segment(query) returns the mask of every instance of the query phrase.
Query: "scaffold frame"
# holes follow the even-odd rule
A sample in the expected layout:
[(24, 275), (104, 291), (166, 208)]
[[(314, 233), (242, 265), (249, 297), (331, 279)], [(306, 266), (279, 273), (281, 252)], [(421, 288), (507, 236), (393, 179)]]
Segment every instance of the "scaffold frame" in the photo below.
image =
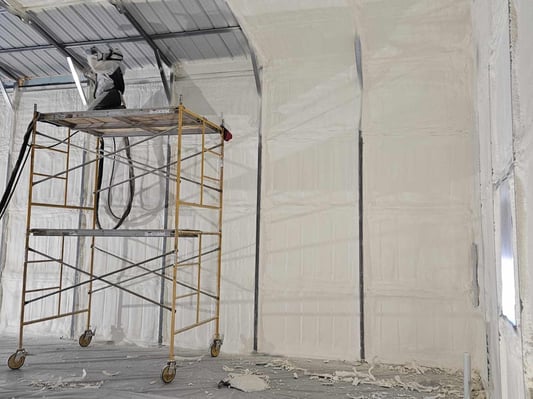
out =
[[(25, 246), (22, 282), (18, 349), (8, 358), (8, 366), (14, 370), (23, 366), (27, 353), (24, 344), (24, 329), (29, 325), (59, 318), (86, 315), (85, 329), (79, 337), (79, 345), (87, 348), (96, 332), (91, 327), (92, 298), (96, 292), (108, 288), (116, 288), (158, 307), (161, 312), (170, 311), (168, 338), (169, 350), (168, 360), (160, 375), (165, 383), (172, 382), (176, 374), (175, 337), (180, 333), (209, 324), (214, 324), (214, 331), (210, 346), (210, 356), (218, 357), (222, 343), (220, 331), (220, 305), (223, 196), (223, 171), (225, 128), (188, 109), (181, 103), (177, 107), (145, 109), (124, 109), (47, 113), (34, 112), (31, 142)], [(129, 229), (101, 229), (98, 220), (99, 193), (148, 175), (152, 175), (166, 182), (166, 199), (163, 228)], [(163, 239), (160, 253), (149, 258), (132, 260), (99, 246), (99, 240), (126, 239)], [(170, 157), (170, 144), (164, 164), (155, 166), (122, 156), (120, 152), (162, 136), (173, 137), (175, 160)], [(98, 180), (103, 159), (110, 159), (141, 172), (120, 182), (102, 187)], [(37, 209), (79, 213), (78, 226), (37, 226), (33, 217)], [(32, 288), (28, 285), (35, 266), (58, 268), (57, 284)], [(161, 278), (160, 298), (149, 297), (126, 286), (134, 280), (142, 279), (148, 276)], [(210, 229), (206, 230), (204, 226), (183, 226), (181, 215), (188, 208), (211, 211)], [(192, 322), (178, 326), (176, 317), (181, 299), (195, 297), (196, 316)], [(45, 152), (64, 157), (66, 162), (61, 170), (45, 173), (38, 170), (40, 155)], [(53, 313), (35, 318), (28, 317), (26, 310), (31, 304), (52, 299), (58, 303)], [(36, 187), (56, 184), (49, 191), (57, 190), (58, 182), (63, 184), (62, 201), (39, 200), (35, 193)], [(121, 263), (120, 267), (104, 273), (95, 271), (95, 253), (99, 253)], [(214, 279), (207, 290), (202, 283), (203, 260), (209, 256), (213, 261)], [(125, 138), (134, 137), (135, 141), (112, 151), (103, 150), (103, 138)], [(65, 311), (61, 298), (83, 286), (86, 291), (83, 304), (72, 294), (70, 311)], [(206, 317), (200, 314), (201, 297), (212, 301), (213, 312)], [(194, 282), (185, 282), (179, 278), (180, 268), (194, 268)], [(72, 175), (81, 171), (82, 178), (74, 201), (70, 194), (73, 190)], [(68, 261), (66, 253), (69, 239), (76, 240), (75, 262)], [(59, 128), (59, 136), (40, 132), (38, 126), (43, 123)], [(192, 177), (184, 173), (184, 165), (193, 158), (198, 173)], [(43, 238), (60, 244), (56, 253), (37, 240)], [(74, 150), (83, 152), (82, 161), (74, 166), (71, 155)], [(90, 139), (76, 144), (72, 138), (79, 133), (89, 134)], [(184, 193), (182, 185), (185, 181), (198, 191)], [(186, 253), (182, 255), (183, 240), (193, 240)], [(184, 141), (185, 136), (196, 136), (191, 149)], [(138, 273), (118, 281), (115, 276), (127, 272)], [(66, 272), (76, 273), (74, 280), (66, 285)], [(80, 247), (88, 253), (88, 259), (80, 260)], [(87, 189), (86, 176), (93, 180), (91, 190)], [(82, 214), (89, 222), (89, 226), (81, 226)], [(161, 266), (157, 268), (147, 265), (160, 260)], [(169, 190), (173, 190), (174, 200), (169, 202)], [(170, 294), (163, 289), (170, 284)], [(174, 213), (172, 218), (167, 217), (169, 210)], [(171, 244), (167, 250), (167, 239)]]

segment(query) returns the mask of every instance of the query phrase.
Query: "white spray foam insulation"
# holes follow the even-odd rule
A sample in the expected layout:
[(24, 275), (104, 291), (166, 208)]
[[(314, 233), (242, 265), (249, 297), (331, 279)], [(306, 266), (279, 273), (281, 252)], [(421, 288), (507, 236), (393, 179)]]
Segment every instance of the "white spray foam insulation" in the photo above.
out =
[[(532, 389), (531, 346), (531, 322), (530, 318), (531, 290), (531, 275), (528, 270), (531, 220), (527, 205), (532, 194), (530, 158), (531, 140), (531, 85), (524, 82), (531, 82), (531, 30), (529, 21), (533, 15), (533, 8), (529, 2), (519, 1), (504, 2), (492, 1), (487, 4), (473, 7), (474, 23), (477, 36), (477, 111), (480, 152), (479, 150), (483, 238), (483, 275), (485, 280), (488, 336), (491, 388), (495, 397), (527, 398), (526, 387)], [(500, 253), (501, 240), (500, 227), (499, 191), (502, 180), (510, 185), (513, 199), (513, 226), (516, 236), (514, 255), (518, 270), (517, 300), (524, 308), (518, 314), (518, 324), (515, 328), (502, 316)]]
[[(503, 397), (528, 397), (525, 391), (533, 389), (531, 350), (531, 295), (532, 279), (529, 266), (531, 257), (531, 216), (528, 210), (528, 204), (533, 195), (531, 180), (531, 135), (532, 119), (531, 86), (532, 76), (531, 67), (532, 57), (531, 28), (529, 22), (533, 15), (533, 8), (530, 2), (518, 0), (504, 3), (495, 1), (477, 9), (475, 21), (479, 31), (479, 62), (478, 84), (481, 89), (477, 99), (480, 137), (480, 158), (483, 196), (482, 203), (484, 208), (494, 212), (488, 216), (484, 234), (489, 271), (486, 284), (498, 288), (498, 296), (493, 298), (492, 313), (489, 318), (491, 341), (491, 369), (495, 371), (493, 381), (495, 395)], [(513, 227), (516, 231), (515, 258), (518, 272), (517, 299), (522, 308), (518, 315), (518, 326), (514, 328), (503, 318), (493, 316), (501, 313), (499, 252), (500, 238), (498, 233), (499, 213), (498, 193), (499, 182), (507, 179), (510, 183), (514, 201)], [(491, 216), (496, 228), (491, 225)]]
[(533, 27), (530, 22), (533, 17), (533, 3), (526, 0), (513, 1), (512, 13), (514, 22), (513, 33), (515, 38), (513, 45), (513, 104), (515, 115), (514, 119), (516, 164), (515, 172), (518, 254), (519, 263), (520, 291), (523, 309), (521, 313), (521, 330), (523, 342), (523, 354), (524, 376), (527, 388), (531, 394), (533, 390), (533, 285), (533, 274), (531, 266), (533, 262), (533, 215), (530, 205), (533, 201), (533, 95), (533, 71), (531, 67), (533, 60)]
[(263, 100), (263, 179), (261, 217), (260, 323), (258, 349), (265, 352), (292, 355), (312, 354), (317, 357), (354, 358), (358, 357), (357, 230), (357, 142), (358, 90), (354, 54), (354, 31), (353, 10), (344, 2), (275, 2), (271, 3), (232, 1), (230, 3), (259, 57), (262, 68)]
[(430, 364), (460, 367), (464, 351), (472, 353), (474, 367), (482, 367), (485, 350), (482, 313), (472, 306), (472, 247), (474, 236), (475, 186), (473, 103), (474, 67), (470, 7), (466, 2), (454, 0), (436, 2), (421, 0), (393, 3), (383, 1), (275, 2), (267, 3), (236, 1), (229, 2), (261, 60), (263, 71), (263, 129), (264, 145), (262, 213), (260, 350), (290, 355), (308, 354), (355, 359), (359, 354), (357, 192), (357, 128), (360, 93), (355, 72), (354, 42), (356, 29), (361, 37), (363, 53), (364, 215), (366, 326), (366, 357), (398, 362), (411, 359)]
[(365, 146), (364, 171), (365, 252), (368, 356), (396, 362), (412, 359), (423, 363), (457, 367), (461, 364), (463, 351), (472, 353), (475, 367), (482, 367), (485, 350), (482, 314), (473, 307), (471, 298), (473, 262), (470, 249), (475, 239), (473, 228), (475, 166), (472, 156), (474, 150), (473, 93), (474, 65), (470, 8), (466, 2), (453, 0), (441, 2), (411, 0), (395, 4), (384, 1), (364, 2), (361, 12), (364, 80), (363, 130)]
[[(2, 295), (0, 313), (0, 330), (15, 332), (19, 323), (20, 295), (24, 254), (24, 241), (26, 225), (26, 220), (28, 183), (28, 167), (26, 167), (11, 201), (9, 210), (4, 217), (3, 222), (6, 226), (5, 246), (6, 250), (4, 256), (5, 261), (2, 272)], [(28, 124), (32, 120), (34, 104), (39, 104), (39, 110), (45, 112), (62, 111), (82, 106), (76, 90), (44, 90), (39, 92), (35, 91), (19, 92), (19, 101), (16, 108), (15, 125), (13, 129), (9, 134), (13, 133), (11, 148), (11, 163), (15, 160), (21, 147), (23, 136)], [(59, 319), (48, 323), (34, 327), (32, 331), (40, 333), (64, 331), (71, 324), (64, 319)], [(57, 211), (36, 214), (36, 220), (45, 225), (51, 220), (61, 217), (63, 222), (72, 222), (72, 214), (63, 216)], [(50, 306), (50, 301), (44, 301), (29, 309), (29, 317), (37, 317), (46, 312), (45, 307)], [(32, 288), (36, 288), (48, 285), (49, 277), (46, 273), (41, 272), (36, 280), (29, 283)], [(3, 154), (3, 162), (7, 162), (7, 154)], [(63, 304), (68, 307), (68, 301)], [(56, 243), (58, 240), (50, 239)], [(42, 129), (46, 132), (47, 128)]]

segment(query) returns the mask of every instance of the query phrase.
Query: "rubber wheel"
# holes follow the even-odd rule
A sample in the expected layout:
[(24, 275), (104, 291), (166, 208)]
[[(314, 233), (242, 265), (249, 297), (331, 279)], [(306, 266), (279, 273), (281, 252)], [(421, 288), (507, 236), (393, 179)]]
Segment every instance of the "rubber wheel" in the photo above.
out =
[(91, 343), (92, 339), (92, 335), (88, 334), (85, 331), (79, 338), (79, 345), (82, 347), (86, 347)]
[(8, 359), (8, 367), (13, 370), (20, 369), (18, 368), (22, 367), (25, 361), (25, 355), (21, 355), (17, 356), (17, 353), (13, 353)]
[(211, 357), (218, 357), (220, 353), (220, 344), (218, 344), (215, 342), (213, 343), (212, 343), (210, 347), (210, 351)]
[(163, 368), (162, 372), (161, 377), (164, 383), (169, 383), (173, 381), (176, 375), (176, 371), (175, 367), (170, 367), (172, 366), (168, 365)]

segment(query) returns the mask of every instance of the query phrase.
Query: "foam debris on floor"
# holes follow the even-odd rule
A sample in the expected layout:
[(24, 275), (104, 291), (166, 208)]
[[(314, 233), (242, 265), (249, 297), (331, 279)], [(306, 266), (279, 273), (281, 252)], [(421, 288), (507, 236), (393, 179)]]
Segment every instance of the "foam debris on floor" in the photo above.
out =
[(74, 376), (69, 378), (64, 378), (60, 376), (55, 379), (47, 380), (32, 380), (29, 384), (30, 386), (39, 388), (42, 390), (58, 390), (78, 388), (92, 388), (97, 389), (101, 387), (104, 381), (90, 381), (86, 380), (87, 373), (85, 369), (82, 370), (82, 375), (79, 377)]
[(229, 387), (245, 392), (254, 392), (263, 391), (269, 388), (269, 377), (265, 375), (261, 374), (255, 374), (249, 371), (250, 370), (245, 370), (243, 374), (231, 373), (227, 377), (220, 381), (218, 385), (220, 387), (224, 386)]
[[(263, 365), (275, 370), (300, 371), (311, 380), (317, 381), (324, 385), (332, 385), (339, 382), (344, 383), (349, 383), (354, 386), (365, 385), (371, 385), (383, 388), (400, 388), (406, 391), (433, 395), (423, 397), (427, 399), (450, 398), (463, 398), (462, 382), (462, 373), (457, 370), (450, 370), (421, 366), (413, 362), (403, 365), (370, 364), (358, 362), (349, 370), (335, 370), (331, 372), (315, 372), (297, 366), (286, 359), (275, 359)], [(480, 376), (476, 374), (472, 382), (472, 399), (485, 399), (485, 393), (482, 387)], [(295, 371), (292, 376), (296, 379), (300, 377)], [(431, 378), (420, 378), (426, 374)], [(455, 381), (451, 381), (451, 376), (455, 377)], [(330, 361), (323, 361), (325, 365)], [(366, 399), (367, 395), (360, 398)], [(443, 378), (438, 378), (439, 374)], [(414, 396), (405, 396), (412, 398)]]
[[(258, 354), (248, 355), (230, 355), (222, 352), (218, 358), (213, 358), (200, 351), (177, 349), (177, 371), (174, 381), (166, 385), (161, 379), (161, 371), (168, 360), (168, 347), (141, 347), (130, 345), (115, 345), (95, 339), (88, 348), (80, 348), (76, 341), (56, 340), (49, 338), (27, 338), (26, 345), (31, 354), (21, 369), (12, 371), (6, 366), (0, 367), (0, 398), (58, 398), (96, 399), (104, 397), (136, 399), (153, 398), (193, 398), (242, 399), (252, 397), (256, 399), (278, 399), (282, 397), (294, 397), (310, 399), (426, 399), (459, 399), (463, 397), (462, 373), (458, 371), (425, 367), (413, 364), (393, 365), (329, 360), (329, 361), (293, 358), (283, 358)], [(0, 358), (7, 359), (16, 347), (16, 337), (0, 337)], [(472, 399), (484, 399), (478, 377), (473, 382)]]

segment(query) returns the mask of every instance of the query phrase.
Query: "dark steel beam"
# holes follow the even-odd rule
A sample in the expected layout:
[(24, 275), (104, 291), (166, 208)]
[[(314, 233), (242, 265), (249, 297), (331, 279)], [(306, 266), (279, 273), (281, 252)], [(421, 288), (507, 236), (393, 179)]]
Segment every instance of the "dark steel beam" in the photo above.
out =
[(48, 45), (34, 45), (22, 47), (4, 48), (0, 49), (0, 54), (18, 53), (21, 52), (29, 51), (44, 50), (55, 49), (55, 45), (46, 44)]
[(159, 40), (171, 38), (186, 37), (209, 34), (219, 34), (232, 32), (237, 31), (241, 31), (241, 26), (230, 26), (232, 27), (227, 27), (206, 29), (202, 29), (189, 31), (175, 32), (157, 34), (151, 35), (153, 40)]
[(173, 64), (172, 63), (165, 54), (161, 52), (161, 49), (157, 45), (153, 39), (144, 29), (141, 25), (136, 19), (128, 10), (123, 4), (121, 0), (110, 0), (110, 3), (115, 6), (119, 13), (125, 16), (128, 21), (137, 31), (151, 48), (153, 51), (156, 58), (160, 57), (163, 62), (169, 67)]
[(23, 74), (17, 71), (15, 71), (9, 67), (2, 63), (0, 63), (0, 72), (11, 79), (16, 82), (22, 77), (23, 77)]
[(159, 50), (155, 50), (154, 53), (156, 57), (156, 60), (164, 89), (166, 97), (167, 97), (168, 104), (171, 105), (171, 93), (169, 84), (166, 77), (164, 69), (162, 64)]
[[(225, 33), (235, 31), (240, 31), (240, 26), (233, 26), (235, 27), (215, 28), (202, 30), (175, 32), (151, 35), (152, 40), (159, 40), (204, 35)], [(96, 45), (144, 41), (145, 39), (141, 36), (128, 36), (130, 37), (110, 38), (78, 42), (72, 42), (62, 43), (62, 46), (66, 49), (85, 47)], [(20, 47), (6, 48), (0, 49), (0, 54), (28, 51), (46, 50), (49, 49), (54, 49), (57, 47), (52, 44), (48, 44), (44, 45), (36, 45)]]
[[(76, 85), (71, 75), (62, 75), (60, 76), (51, 77), (33, 78), (27, 78), (23, 77), (19, 80), (21, 83), (21, 88), (43, 87), (52, 86), (69, 86)], [(6, 88), (13, 88), (14, 85), (8, 82), (4, 84)], [(87, 83), (87, 81), (82, 78), (81, 81), (83, 83)], [(17, 83), (17, 81), (14, 82)]]

